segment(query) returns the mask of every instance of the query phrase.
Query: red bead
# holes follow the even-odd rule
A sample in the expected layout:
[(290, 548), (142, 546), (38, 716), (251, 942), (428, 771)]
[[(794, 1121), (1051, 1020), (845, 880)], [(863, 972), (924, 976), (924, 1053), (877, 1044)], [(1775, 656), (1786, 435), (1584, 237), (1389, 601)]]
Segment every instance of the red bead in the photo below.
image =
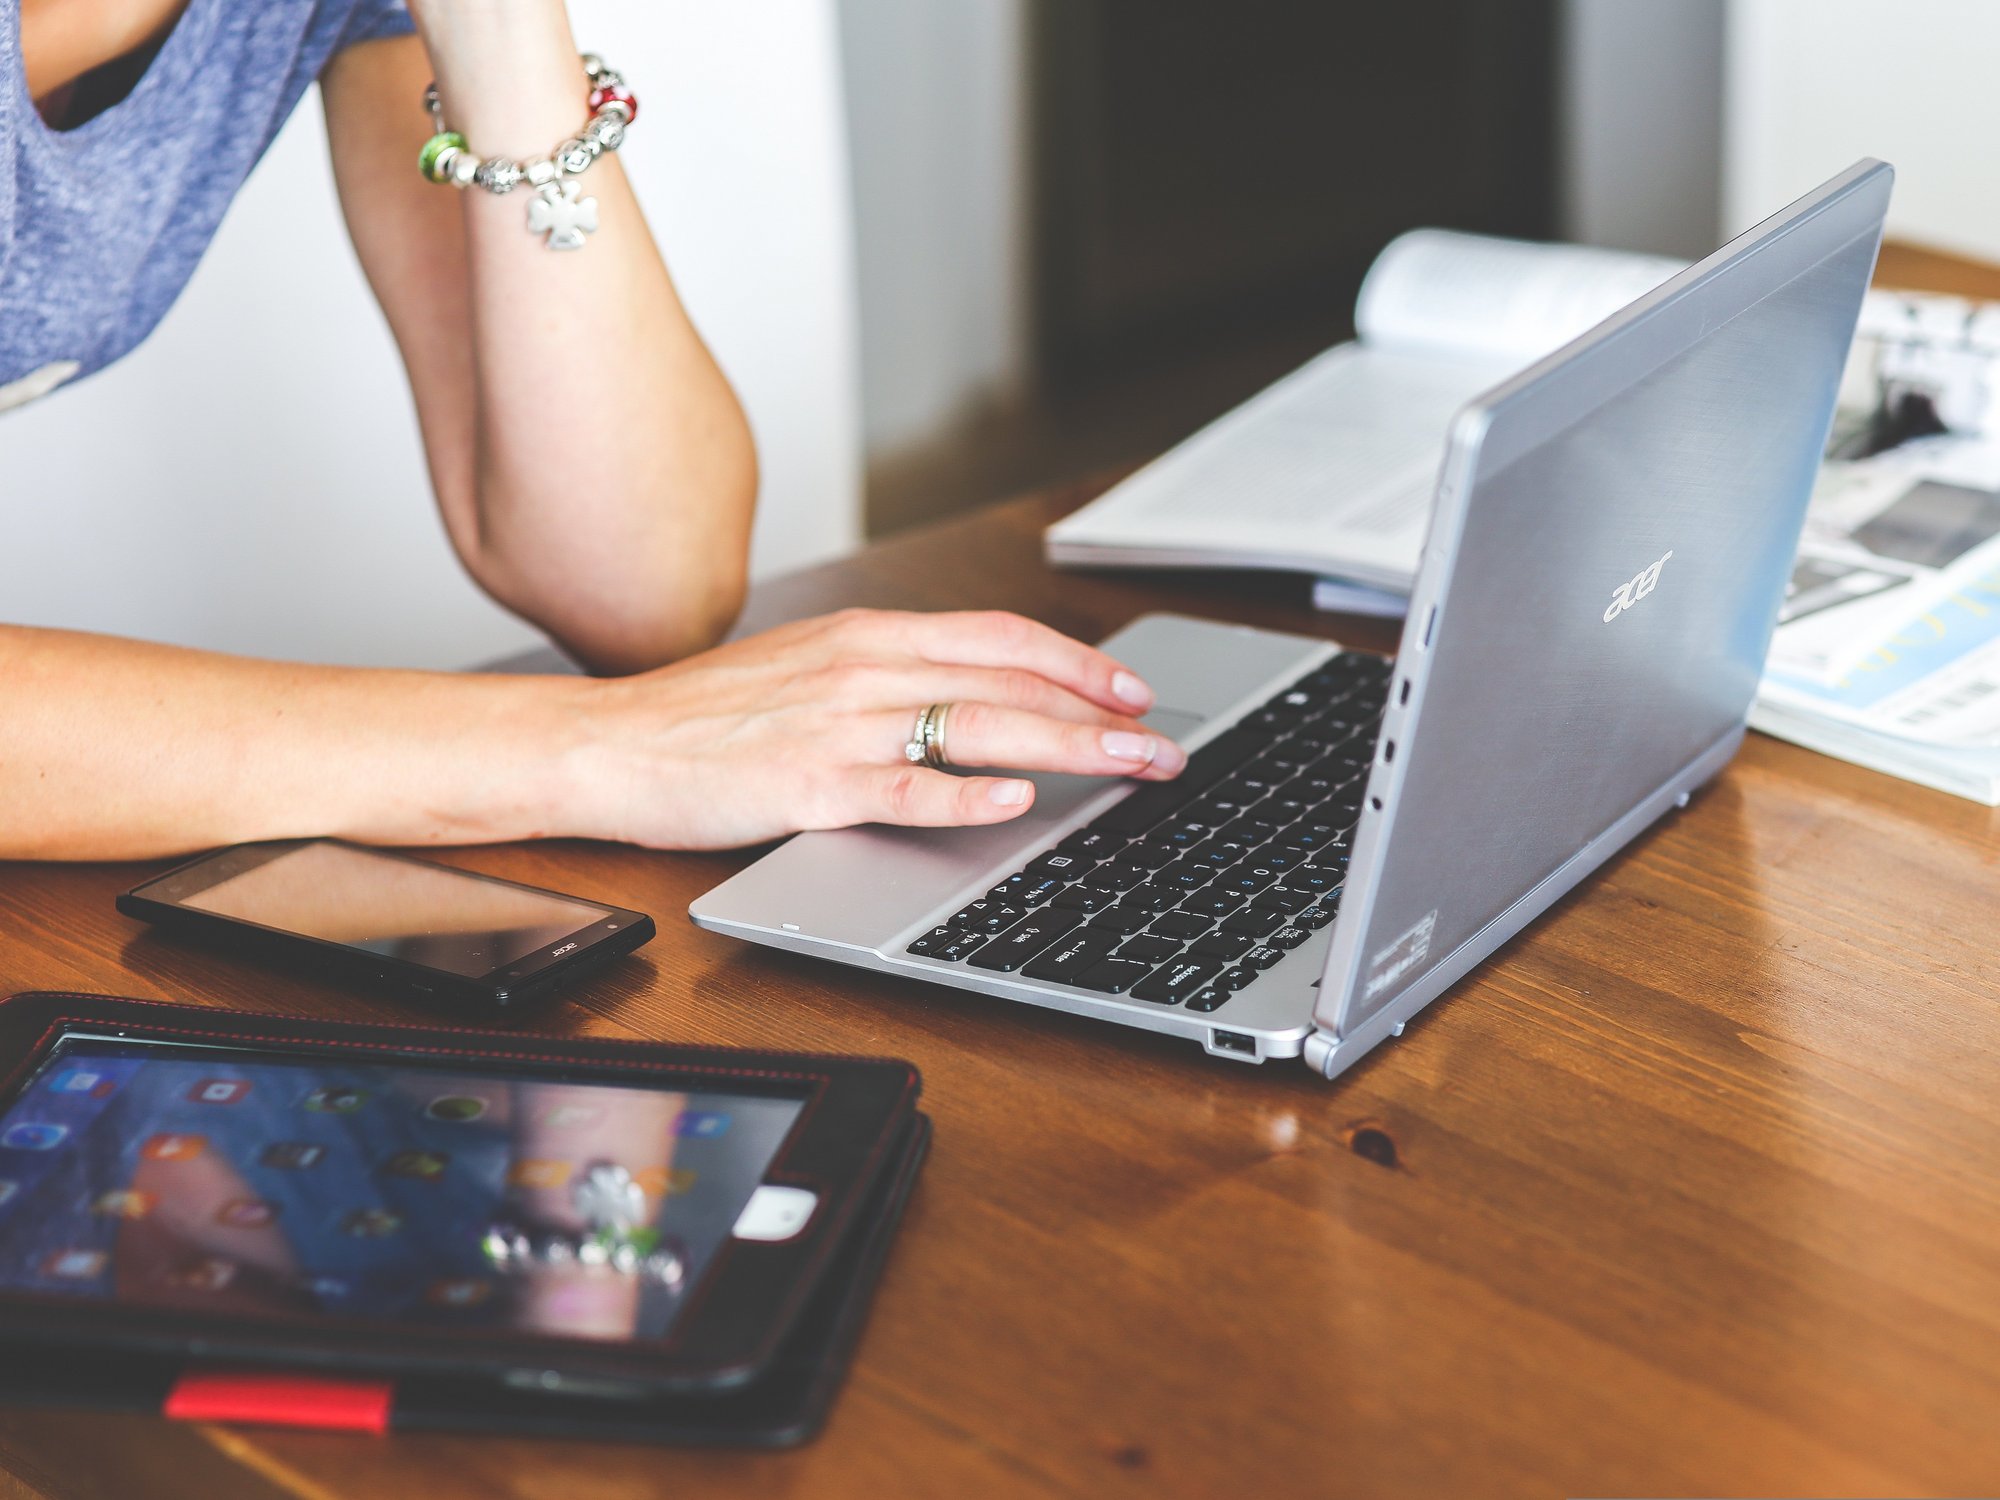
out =
[(594, 113), (601, 111), (608, 103), (617, 102), (626, 108), (628, 124), (636, 119), (637, 107), (636, 97), (629, 91), (621, 87), (596, 88), (589, 96), (589, 108)]

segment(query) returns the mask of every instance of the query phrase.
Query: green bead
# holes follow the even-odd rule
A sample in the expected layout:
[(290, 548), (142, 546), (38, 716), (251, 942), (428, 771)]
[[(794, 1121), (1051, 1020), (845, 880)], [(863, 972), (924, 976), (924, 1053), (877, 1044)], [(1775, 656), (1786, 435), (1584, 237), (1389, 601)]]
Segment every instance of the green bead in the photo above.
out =
[(447, 131), (431, 136), (421, 149), (419, 160), (420, 173), (428, 180), (434, 182), (442, 181), (437, 172), (437, 162), (446, 148), (455, 147), (461, 150), (467, 149), (466, 137), (457, 132)]

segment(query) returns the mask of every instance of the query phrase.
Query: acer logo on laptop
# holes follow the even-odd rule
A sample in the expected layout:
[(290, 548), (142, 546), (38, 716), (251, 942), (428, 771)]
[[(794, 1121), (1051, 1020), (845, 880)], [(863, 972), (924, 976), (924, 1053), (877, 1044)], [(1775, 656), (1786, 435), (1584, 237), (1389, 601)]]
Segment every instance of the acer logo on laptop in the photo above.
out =
[(1634, 606), (1654, 590), (1665, 564), (1675, 554), (1670, 550), (1629, 581), (1621, 585), (1615, 590), (1610, 604), (1601, 618), (1607, 623)]

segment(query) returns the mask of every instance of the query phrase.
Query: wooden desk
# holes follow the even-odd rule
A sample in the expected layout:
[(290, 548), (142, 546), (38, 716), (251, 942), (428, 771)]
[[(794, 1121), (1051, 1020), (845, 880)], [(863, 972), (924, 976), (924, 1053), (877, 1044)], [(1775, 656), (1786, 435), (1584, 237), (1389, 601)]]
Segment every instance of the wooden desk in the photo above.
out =
[[(923, 1067), (938, 1137), (846, 1392), (818, 1443), (777, 1456), (437, 1437), (372, 1440), (64, 1413), (0, 1412), (0, 1492), (72, 1496), (693, 1497), (1538, 1495), (1991, 1492), (2000, 1463), (2000, 814), (1754, 736), (1729, 772), (1336, 1086), (1285, 1063), (1256, 1069), (1205, 1059), (1191, 1046), (739, 945), (676, 920), (690, 900), (743, 861), (561, 843), (460, 852), (463, 865), (640, 907), (666, 919), (649, 950), (540, 1022), (551, 1031), (893, 1053)], [(1023, 500), (758, 590), (749, 626), (844, 604), (1016, 607), (1088, 639), (1161, 606), (1327, 635), (1296, 582), (1053, 576), (1039, 564), (1038, 532), (1082, 491)], [(0, 989), (80, 987), (310, 1014), (395, 1018), (391, 1006), (175, 948), (115, 914), (111, 898), (150, 866), (0, 866)], [(1358, 645), (1392, 643), (1376, 626), (1344, 631)]]

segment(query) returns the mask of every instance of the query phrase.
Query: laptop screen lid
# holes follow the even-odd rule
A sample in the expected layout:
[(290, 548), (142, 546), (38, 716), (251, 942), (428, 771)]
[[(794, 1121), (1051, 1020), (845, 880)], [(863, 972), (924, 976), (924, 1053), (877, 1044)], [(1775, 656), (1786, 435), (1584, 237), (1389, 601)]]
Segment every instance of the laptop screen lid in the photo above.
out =
[(1865, 160), (1470, 405), (1455, 420), (1352, 856), (1349, 900), (1335, 929), (1306, 1060), (1329, 1077), (1474, 966), (1725, 762), (1739, 743), (1790, 571), (1894, 178), (1886, 164)]

